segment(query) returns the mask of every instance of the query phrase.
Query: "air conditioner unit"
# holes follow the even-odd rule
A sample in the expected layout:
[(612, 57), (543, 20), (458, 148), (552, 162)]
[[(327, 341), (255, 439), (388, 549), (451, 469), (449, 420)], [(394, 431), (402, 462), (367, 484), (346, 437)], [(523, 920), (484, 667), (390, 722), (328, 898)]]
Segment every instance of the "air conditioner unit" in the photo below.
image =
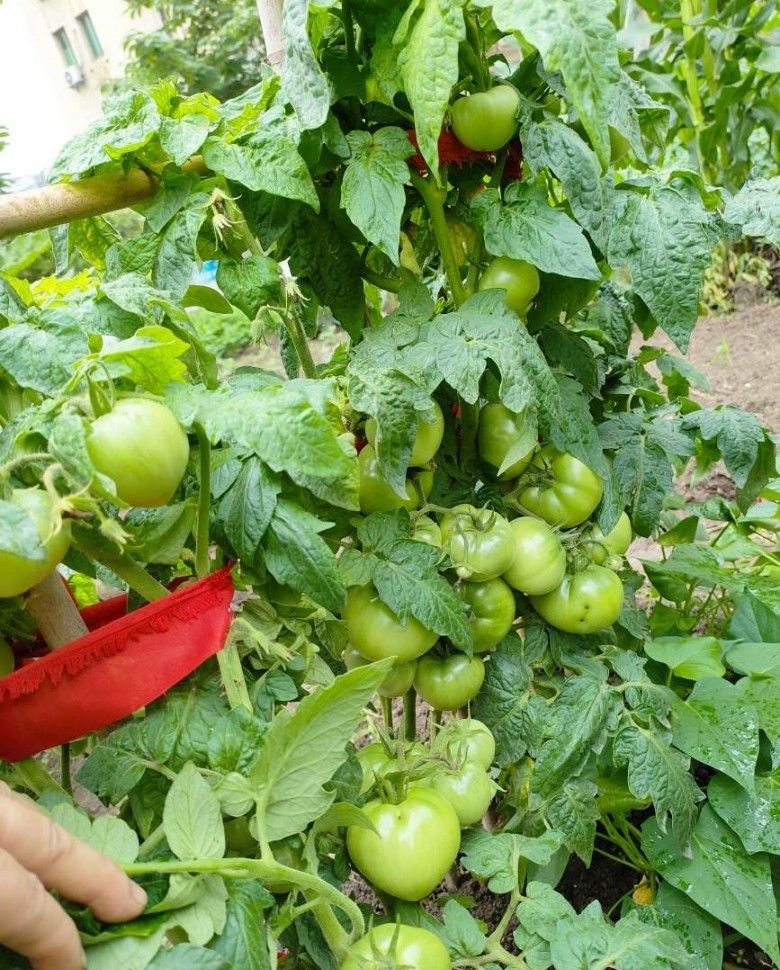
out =
[(85, 80), (81, 67), (77, 65), (72, 65), (65, 68), (65, 80), (69, 87), (76, 88), (83, 84)]

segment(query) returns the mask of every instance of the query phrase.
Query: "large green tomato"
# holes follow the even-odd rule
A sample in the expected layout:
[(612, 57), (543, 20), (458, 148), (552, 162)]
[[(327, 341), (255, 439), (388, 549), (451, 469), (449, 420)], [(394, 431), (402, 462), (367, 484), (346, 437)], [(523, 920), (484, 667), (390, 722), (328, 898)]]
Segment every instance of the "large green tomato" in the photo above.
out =
[(10, 646), (4, 638), (0, 636), (0, 677), (6, 676), (14, 671), (15, 667), (15, 656)]
[(534, 609), (551, 625), (566, 632), (581, 634), (593, 633), (613, 624), (620, 614), (624, 597), (623, 585), (616, 573), (610, 569), (592, 563), (580, 572), (566, 575), (560, 585), (550, 593), (529, 597)]
[[(487, 464), (491, 466), (501, 481), (517, 478), (530, 462), (536, 446), (535, 434), (529, 436), (526, 426), (525, 414), (513, 412), (500, 402), (486, 404), (480, 412), (478, 434), (478, 449), (481, 459)], [(498, 473), (508, 456), (514, 459), (509, 467)]]
[(473, 151), (491, 152), (500, 149), (513, 137), (517, 130), (517, 117), (520, 101), (517, 90), (506, 84), (498, 84), (487, 91), (461, 97), (451, 106), (451, 119), (453, 131), (461, 143)]
[(520, 317), (524, 317), (530, 303), (538, 293), (540, 288), (540, 279), (536, 267), (523, 260), (501, 256), (493, 260), (484, 271), (479, 282), (479, 290), (501, 289), (506, 291), (505, 299), (508, 306)]
[(94, 467), (115, 482), (117, 496), (124, 502), (136, 507), (158, 507), (168, 504), (182, 481), (189, 458), (189, 444), (186, 434), (171, 411), (161, 403), (143, 398), (127, 398), (119, 401), (111, 411), (93, 421), (87, 441), (87, 449)]
[(519, 501), (529, 512), (542, 518), (552, 525), (572, 527), (585, 521), (597, 507), (603, 495), (603, 482), (599, 476), (583, 463), (573, 456), (559, 451), (552, 445), (545, 445), (533, 458), (529, 470), (537, 468), (546, 473), (546, 480), (521, 490)]
[[(422, 467), (427, 465), (432, 459), (440, 447), (444, 432), (444, 418), (440, 407), (434, 399), (432, 403), (435, 414), (434, 421), (428, 422), (418, 419), (417, 429), (409, 462), (411, 467)], [(369, 418), (366, 422), (365, 431), (367, 440), (371, 446), (375, 446), (375, 442), (377, 426), (375, 419)]]
[(348, 591), (343, 615), (351, 645), (368, 660), (375, 661), (394, 656), (398, 661), (405, 662), (414, 660), (426, 653), (437, 640), (437, 634), (427, 630), (411, 615), (406, 623), (402, 624), (396, 615), (379, 597), (374, 586), (352, 586)]
[(387, 923), (373, 928), (350, 949), (346, 960), (339, 970), (386, 970), (390, 966), (407, 970), (452, 970), (452, 964), (447, 949), (436, 935), (422, 928)]
[(503, 578), (511, 586), (524, 593), (537, 595), (549, 592), (556, 588), (562, 581), (566, 571), (566, 556), (563, 546), (551, 528), (545, 521), (529, 516), (523, 516), (510, 521), (510, 527), (515, 544), (516, 556), (512, 565), (504, 574)]
[(34, 524), (43, 547), (45, 558), (38, 560), (26, 559), (7, 551), (0, 551), (0, 597), (13, 597), (25, 592), (48, 577), (66, 554), (70, 543), (70, 525), (54, 514), (51, 499), (46, 491), (40, 488), (14, 490), (8, 502), (24, 511)]
[(460, 824), (456, 813), (447, 800), (428, 787), (416, 785), (409, 787), (406, 797), (396, 805), (373, 799), (362, 808), (376, 831), (358, 826), (349, 826), (346, 837), (349, 854), (359, 871), (378, 889), (395, 897), (409, 901), (420, 900), (434, 890), (455, 861), (460, 845)]
[(448, 722), (437, 735), (434, 747), (435, 751), (441, 751), (447, 759), (458, 764), (469, 762), (487, 769), (492, 765), (496, 751), (495, 739), (489, 728), (482, 722), (473, 718), (457, 718)]
[(495, 795), (496, 786), (482, 765), (466, 761), (460, 768), (442, 767), (431, 776), (429, 782), (432, 788), (449, 801), (458, 816), (461, 826), (465, 827), (476, 824), (483, 818)]
[[(382, 473), (374, 448), (367, 444), (362, 450), (358, 458), (359, 474), (359, 499), (361, 511), (367, 514), (379, 511), (388, 511), (401, 508), (413, 511), (419, 508), (421, 504), (420, 494), (413, 480), (407, 478), (406, 487), (407, 499), (403, 499), (395, 493)], [(418, 473), (415, 477), (419, 484), (424, 496), (430, 493), (433, 483), (433, 473), (426, 470)]]
[(423, 657), (418, 663), (414, 686), (423, 699), (436, 710), (456, 710), (467, 705), (478, 693), (483, 683), (485, 675), (484, 663), (479, 656), (470, 657), (461, 653), (454, 653), (441, 659), (432, 655)]
[(600, 565), (605, 563), (610, 557), (622, 557), (628, 549), (633, 538), (632, 526), (629, 518), (625, 512), (621, 512), (619, 519), (613, 529), (605, 536), (598, 524), (594, 524), (585, 537), (584, 547), (591, 560)]
[[(396, 756), (389, 754), (381, 742), (373, 742), (358, 750), (357, 755), (363, 774), (363, 782), (360, 793), (365, 793), (387, 774), (402, 769)], [(404, 746), (404, 757), (407, 766), (412, 761), (429, 758), (429, 753), (426, 747), (420, 742), (407, 742)]]
[(449, 555), (458, 577), (470, 582), (482, 582), (499, 577), (511, 566), (515, 556), (514, 543), (508, 521), (491, 509), (458, 504), (443, 516), (441, 523), (442, 543)]
[[(403, 696), (412, 686), (416, 671), (416, 661), (397, 662), (379, 687), (378, 692), (382, 697), (391, 698)], [(342, 658), (347, 669), (351, 670), (371, 662), (358, 651), (349, 646), (345, 651)]]
[(498, 578), (481, 583), (471, 582), (462, 584), (458, 590), (460, 597), (471, 607), (472, 615), (469, 622), (474, 638), (474, 651), (478, 653), (486, 652), (496, 646), (508, 633), (516, 616), (516, 606), (513, 592), (502, 579)]
[(433, 519), (424, 515), (416, 518), (413, 522), (411, 539), (436, 547), (441, 547), (442, 540), (440, 527)]

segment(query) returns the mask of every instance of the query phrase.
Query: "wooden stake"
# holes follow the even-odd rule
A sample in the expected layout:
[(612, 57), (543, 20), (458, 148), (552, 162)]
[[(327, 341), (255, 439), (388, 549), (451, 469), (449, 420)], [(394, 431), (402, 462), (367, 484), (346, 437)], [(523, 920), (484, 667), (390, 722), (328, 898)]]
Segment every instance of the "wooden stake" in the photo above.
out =
[(56, 650), (85, 635), (88, 630), (60, 575), (55, 571), (46, 579), (31, 589), (26, 598), (26, 607), (35, 622), (39, 632), (50, 650)]
[(283, 30), (283, 0), (257, 0), (257, 6), (264, 38), (267, 59), (274, 70), (278, 70), (284, 58), (285, 48)]

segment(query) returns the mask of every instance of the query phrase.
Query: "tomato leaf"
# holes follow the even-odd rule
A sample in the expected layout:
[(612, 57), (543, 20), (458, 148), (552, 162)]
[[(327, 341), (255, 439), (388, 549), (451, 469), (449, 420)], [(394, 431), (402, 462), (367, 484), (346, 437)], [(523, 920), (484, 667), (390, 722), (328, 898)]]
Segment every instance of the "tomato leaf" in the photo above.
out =
[(315, 56), (307, 28), (309, 8), (307, 0), (291, 0), (283, 7), (282, 18), (285, 46), (284, 58), (281, 62), (281, 72), (284, 90), (293, 105), (302, 129), (317, 129), (325, 123), (330, 105), (330, 86), (328, 78), (322, 71)]
[(227, 918), (223, 932), (211, 945), (213, 952), (223, 957), (226, 967), (247, 970), (272, 970), (270, 949), (273, 944), (268, 937), (268, 922), (264, 912), (273, 906), (274, 900), (258, 881), (234, 882), (229, 888), (227, 907)]
[(277, 477), (257, 458), (250, 457), (241, 462), (241, 470), (233, 483), (220, 498), (216, 511), (217, 525), (239, 557), (249, 565), (256, 565), (262, 542), (272, 518), (281, 487)]
[(166, 838), (172, 852), (181, 860), (212, 859), (221, 859), (225, 852), (225, 837), (219, 801), (196, 767), (191, 763), (187, 763), (174, 780), (166, 798), (163, 819)]
[(688, 680), (697, 681), (704, 678), (720, 677), (726, 672), (722, 662), (723, 649), (720, 641), (713, 637), (662, 637), (644, 643), (644, 652), (652, 659), (665, 665), (672, 670), (675, 676)]
[(780, 246), (780, 175), (769, 178), (750, 178), (733, 197), (727, 200), (723, 215), (725, 222), (737, 227), (742, 234), (766, 239), (771, 245)]
[(573, 779), (552, 796), (546, 805), (546, 817), (555, 830), (561, 834), (563, 844), (571, 851), (576, 853), (588, 867), (591, 863), (597, 824), (600, 815), (596, 800), (599, 790), (594, 783), (583, 779)]
[(255, 319), (259, 310), (266, 305), (279, 305), (282, 301), (282, 289), (279, 265), (275, 260), (258, 253), (252, 254), (244, 260), (221, 259), (217, 271), (217, 283), (228, 300), (246, 315), (250, 321)]
[(756, 416), (731, 405), (724, 405), (713, 409), (702, 409), (685, 416), (683, 423), (683, 428), (698, 428), (704, 441), (715, 441), (730, 475), (738, 487), (746, 485), (749, 474), (758, 460), (760, 446), (769, 435)]
[(668, 882), (662, 882), (652, 905), (641, 905), (635, 909), (642, 922), (670, 930), (676, 934), (693, 958), (689, 970), (722, 970), (723, 954), (723, 939), (719, 921), (700, 908), (683, 893), (675, 889)]

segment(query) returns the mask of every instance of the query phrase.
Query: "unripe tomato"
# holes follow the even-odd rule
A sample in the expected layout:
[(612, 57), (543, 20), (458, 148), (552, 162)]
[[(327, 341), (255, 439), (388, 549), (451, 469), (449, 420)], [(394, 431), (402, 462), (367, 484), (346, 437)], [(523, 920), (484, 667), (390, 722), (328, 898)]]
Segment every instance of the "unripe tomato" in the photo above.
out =
[[(529, 443), (525, 427), (525, 414), (513, 412), (500, 402), (486, 404), (480, 412), (478, 434), (478, 449), (480, 457), (486, 464), (491, 465), (500, 480), (504, 481), (517, 478), (530, 462), (536, 447), (536, 438)], [(499, 472), (510, 453), (516, 458), (509, 467)], [(518, 445), (521, 445), (521, 454), (514, 456)], [(528, 443), (525, 448), (523, 442)]]
[(484, 663), (479, 656), (470, 657), (461, 653), (455, 653), (442, 658), (429, 655), (422, 658), (418, 663), (414, 686), (421, 697), (436, 710), (451, 711), (466, 706), (478, 693), (484, 681), (485, 673)]
[(42, 488), (15, 489), (8, 501), (23, 510), (34, 524), (44, 549), (45, 558), (38, 560), (27, 559), (6, 551), (0, 551), (0, 597), (10, 597), (20, 595), (47, 578), (67, 553), (70, 542), (70, 524), (55, 516), (49, 494)]
[(6, 676), (14, 671), (15, 667), (15, 656), (10, 646), (4, 638), (0, 636), (0, 677)]
[(128, 398), (119, 401), (111, 411), (98, 417), (92, 424), (87, 441), (87, 449), (95, 468), (115, 483), (117, 496), (124, 502), (136, 507), (158, 507), (168, 504), (182, 481), (189, 458), (189, 444), (186, 434), (171, 411), (161, 403), (143, 398)]
[(633, 538), (632, 526), (629, 518), (625, 512), (621, 512), (619, 519), (613, 529), (605, 536), (598, 524), (594, 524), (585, 537), (584, 547), (591, 560), (601, 566), (613, 557), (622, 557), (628, 549)]
[(620, 614), (623, 605), (624, 593), (622, 582), (615, 572), (602, 566), (591, 564), (582, 571), (567, 575), (556, 589), (544, 595), (529, 597), (534, 609), (551, 625), (566, 632), (580, 634), (593, 633), (613, 624)]
[(357, 755), (363, 774), (363, 783), (361, 787), (361, 793), (367, 792), (383, 774), (392, 761), (383, 744), (379, 742), (373, 742), (358, 750)]
[(403, 625), (396, 615), (379, 597), (374, 586), (351, 586), (348, 591), (343, 615), (351, 645), (370, 661), (377, 661), (391, 656), (402, 662), (414, 660), (426, 653), (437, 640), (437, 634), (427, 630), (412, 616)]
[(482, 582), (499, 577), (511, 566), (515, 556), (514, 543), (508, 521), (489, 508), (479, 508), (463, 504), (454, 507), (443, 516), (441, 523), (442, 543), (449, 555), (456, 573), (461, 579), (471, 582)]
[(372, 823), (376, 831), (357, 826), (349, 826), (346, 836), (348, 851), (356, 867), (379, 890), (397, 898), (409, 901), (420, 900), (434, 890), (455, 861), (460, 845), (460, 824), (454, 809), (441, 795), (427, 787), (415, 785), (409, 787), (406, 797), (396, 804), (374, 800), (367, 803), (362, 809)]
[(462, 584), (458, 590), (459, 595), (471, 607), (472, 615), (469, 621), (474, 639), (474, 652), (479, 653), (486, 652), (496, 646), (508, 633), (516, 616), (516, 606), (514, 594), (507, 584), (499, 577), (482, 583), (470, 582)]
[(474, 252), (478, 238), (476, 230), (468, 224), (452, 217), (447, 217), (447, 224), (450, 238), (457, 265), (462, 269), (469, 263)]
[(447, 800), (455, 810), (462, 828), (478, 823), (485, 815), (493, 799), (497, 788), (485, 769), (478, 764), (468, 761), (458, 768), (440, 768), (429, 779), (430, 786)]
[(586, 465), (573, 456), (559, 451), (554, 446), (547, 444), (533, 458), (530, 467), (546, 471), (548, 477), (547, 481), (523, 489), (520, 494), (520, 502), (529, 512), (542, 518), (551, 525), (572, 527), (585, 521), (597, 507), (603, 495), (603, 483), (600, 477)]
[(490, 152), (500, 149), (513, 137), (517, 130), (517, 117), (520, 101), (517, 90), (507, 84), (499, 84), (486, 91), (458, 98), (451, 107), (451, 117), (452, 127), (459, 141), (468, 148), (474, 151)]
[(524, 316), (531, 302), (540, 290), (540, 279), (536, 267), (526, 261), (503, 256), (493, 260), (484, 271), (479, 282), (479, 290), (501, 289), (506, 291), (506, 303), (520, 318)]
[(390, 966), (407, 970), (452, 970), (452, 964), (447, 949), (436, 935), (422, 928), (387, 923), (373, 928), (350, 949), (346, 960), (339, 970), (386, 970)]
[(427, 516), (420, 516), (414, 521), (413, 525), (411, 538), (416, 541), (422, 542), (435, 547), (441, 547), (442, 541), (441, 530), (438, 524), (431, 518)]
[[(406, 486), (407, 500), (400, 498), (391, 487), (382, 473), (374, 449), (371, 445), (366, 445), (361, 451), (358, 457), (359, 475), (359, 499), (361, 511), (367, 514), (379, 511), (388, 511), (405, 507), (409, 512), (420, 508), (421, 500), (417, 487), (411, 479), (407, 479)], [(430, 493), (433, 483), (433, 473), (425, 469), (415, 476), (425, 497)]]
[[(380, 695), (387, 698), (393, 698), (403, 696), (411, 687), (414, 681), (416, 669), (416, 661), (402, 662), (397, 661), (378, 689)], [(358, 651), (349, 646), (345, 651), (342, 658), (348, 671), (371, 662)]]
[(437, 735), (434, 747), (435, 751), (440, 751), (450, 760), (460, 763), (468, 761), (487, 769), (492, 765), (496, 751), (496, 744), (493, 734), (483, 722), (473, 718), (457, 718), (448, 722)]
[[(422, 467), (427, 465), (433, 458), (440, 447), (444, 432), (444, 418), (440, 407), (434, 399), (432, 403), (435, 414), (434, 421), (428, 422), (418, 419), (417, 429), (409, 462), (411, 467)], [(375, 419), (370, 418), (366, 421), (365, 430), (366, 437), (370, 445), (374, 446), (377, 427)]]
[(515, 545), (516, 555), (513, 564), (503, 575), (504, 580), (512, 587), (526, 594), (543, 594), (555, 589), (562, 581), (566, 571), (566, 554), (560, 541), (546, 521), (529, 516), (523, 516), (510, 521), (510, 528)]

